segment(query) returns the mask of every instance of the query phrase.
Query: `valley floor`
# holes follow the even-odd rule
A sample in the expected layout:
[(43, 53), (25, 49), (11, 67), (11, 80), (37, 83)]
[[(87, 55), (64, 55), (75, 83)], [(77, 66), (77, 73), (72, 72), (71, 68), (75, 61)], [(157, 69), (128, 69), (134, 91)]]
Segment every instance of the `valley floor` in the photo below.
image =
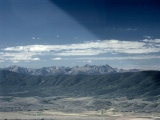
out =
[(22, 120), (22, 119), (39, 120), (160, 120), (160, 117), (154, 116), (143, 116), (139, 115), (133, 116), (102, 116), (92, 115), (76, 114), (59, 114), (55, 113), (51, 114), (35, 112), (34, 110), (34, 112), (30, 113), (32, 112), (0, 112), (0, 119), (2, 120), (2, 119), (6, 120), (7, 118), (7, 120), (12, 119), (12, 120), (14, 119), (18, 120), (16, 119)]
[(1, 96), (0, 99), (0, 119), (30, 119), (45, 120), (43, 119), (50, 120), (160, 120), (160, 116), (159, 112), (160, 108), (160, 103), (159, 99), (158, 99), (154, 101), (150, 101), (143, 99), (130, 99), (130, 100), (125, 97), (117, 98), (108, 98), (104, 96), (94, 97), (68, 97), (62, 96), (44, 97), (40, 97), (36, 96), (32, 97), (23, 97), (5, 96)]

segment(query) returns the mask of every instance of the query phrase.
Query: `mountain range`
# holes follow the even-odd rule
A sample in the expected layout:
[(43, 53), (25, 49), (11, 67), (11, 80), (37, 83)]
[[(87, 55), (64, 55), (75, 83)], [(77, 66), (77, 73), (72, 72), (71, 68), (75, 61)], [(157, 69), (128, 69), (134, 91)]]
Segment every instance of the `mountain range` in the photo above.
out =
[(93, 65), (89, 65), (87, 64), (81, 67), (77, 66), (73, 67), (66, 67), (62, 66), (58, 67), (54, 66), (48, 67), (43, 67), (38, 69), (28, 68), (21, 67), (17, 66), (12, 66), (4, 68), (1, 68), (0, 70), (6, 70), (19, 73), (33, 75), (74, 75), (78, 74), (93, 75), (98, 75), (111, 73), (115, 73), (132, 72), (138, 72), (142, 70), (138, 69), (131, 69), (127, 70), (115, 68), (113, 68), (110, 66), (106, 64), (107, 65), (98, 65), (100, 66)]
[[(126, 111), (134, 114), (135, 112), (146, 113), (160, 112), (160, 71), (146, 71), (130, 70), (130, 72), (126, 72), (125, 70), (118, 70), (111, 67), (107, 65), (101, 66), (96, 66), (86, 65), (82, 67), (75, 67), (71, 68), (67, 67), (47, 67), (39, 69), (31, 69), (15, 66), (4, 68), (0, 70), (0, 104), (1, 102), (0, 112), (16, 111), (36, 111), (57, 110), (65, 112), (71, 111), (72, 112), (79, 111), (81, 112), (85, 110), (90, 111), (109, 110), (110, 108), (114, 108), (114, 112), (122, 112)], [(87, 98), (91, 99), (89, 101), (85, 100)], [(78, 100), (76, 102), (73, 98)]]

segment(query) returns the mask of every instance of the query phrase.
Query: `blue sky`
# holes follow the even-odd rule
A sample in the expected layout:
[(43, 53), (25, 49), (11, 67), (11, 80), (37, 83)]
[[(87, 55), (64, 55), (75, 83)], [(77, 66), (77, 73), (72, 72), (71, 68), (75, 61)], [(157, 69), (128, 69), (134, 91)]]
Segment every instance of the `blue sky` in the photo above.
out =
[(32, 68), (38, 68), (46, 66), (75, 66), (77, 65), (81, 66), (85, 64), (98, 65), (108, 64), (113, 67), (128, 69), (132, 68), (149, 69), (160, 70), (160, 1), (158, 0), (105, 0), (33, 0), (0, 0), (0, 67), (7, 67), (13, 65)]

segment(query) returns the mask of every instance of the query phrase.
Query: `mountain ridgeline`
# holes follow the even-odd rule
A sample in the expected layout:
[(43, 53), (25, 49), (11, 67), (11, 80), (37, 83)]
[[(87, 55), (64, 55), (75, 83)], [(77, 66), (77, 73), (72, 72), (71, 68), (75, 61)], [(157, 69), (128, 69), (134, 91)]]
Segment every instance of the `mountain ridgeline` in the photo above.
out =
[(37, 69), (27, 68), (17, 66), (13, 66), (5, 68), (1, 68), (1, 70), (6, 70), (19, 73), (31, 75), (75, 75), (79, 74), (90, 75), (97, 75), (113, 73), (131, 72), (136, 72), (140, 71), (139, 69), (135, 69), (125, 70), (121, 69), (113, 68), (110, 66), (106, 64), (107, 65), (102, 65), (98, 66), (94, 65), (89, 65), (87, 64), (81, 67), (77, 66), (73, 67), (63, 67), (65, 66), (58, 67), (54, 66), (50, 67), (45, 67)]
[(58, 75), (46, 75), (48, 76), (42, 75), (35, 75), (23, 74), (5, 70), (0, 70), (0, 95), (15, 96), (55, 96), (53, 95), (62, 96), (91, 96), (104, 95), (110, 97), (120, 97), (125, 96), (129, 98), (144, 97), (152, 99), (156, 99), (159, 98), (160, 92), (160, 71), (150, 71), (130, 72), (118, 73), (116, 72), (111, 74), (91, 75), (78, 74), (76, 75), (64, 75), (66, 74)]

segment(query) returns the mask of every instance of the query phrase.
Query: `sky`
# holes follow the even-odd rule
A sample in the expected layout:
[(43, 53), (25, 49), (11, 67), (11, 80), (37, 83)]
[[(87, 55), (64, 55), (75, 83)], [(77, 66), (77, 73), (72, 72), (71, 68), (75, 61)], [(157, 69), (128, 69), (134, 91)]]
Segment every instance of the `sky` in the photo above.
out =
[(0, 0), (0, 68), (7, 67), (15, 65), (23, 67), (34, 68), (38, 68), (52, 66), (82, 66), (86, 64), (95, 65), (102, 65), (107, 64), (115, 68), (130, 69), (136, 68), (141, 69), (160, 70), (160, 0)]

